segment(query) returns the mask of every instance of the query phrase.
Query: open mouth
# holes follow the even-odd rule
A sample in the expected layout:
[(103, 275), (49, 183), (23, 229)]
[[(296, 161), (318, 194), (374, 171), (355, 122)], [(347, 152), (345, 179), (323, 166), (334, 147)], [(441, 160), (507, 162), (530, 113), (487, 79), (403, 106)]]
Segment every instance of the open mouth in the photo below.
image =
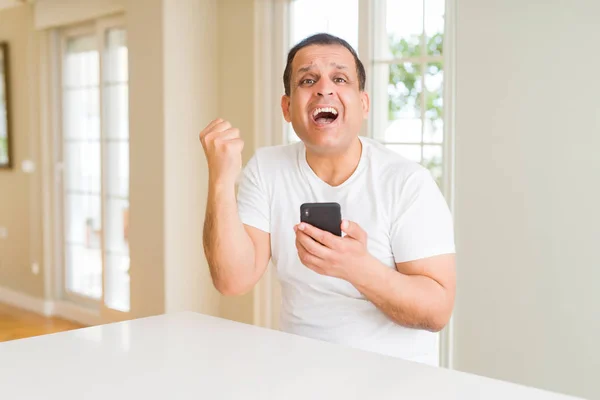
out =
[(316, 108), (312, 113), (312, 117), (314, 121), (317, 125), (327, 125), (333, 123), (338, 117), (338, 112), (335, 108), (331, 107), (325, 107), (321, 108)]

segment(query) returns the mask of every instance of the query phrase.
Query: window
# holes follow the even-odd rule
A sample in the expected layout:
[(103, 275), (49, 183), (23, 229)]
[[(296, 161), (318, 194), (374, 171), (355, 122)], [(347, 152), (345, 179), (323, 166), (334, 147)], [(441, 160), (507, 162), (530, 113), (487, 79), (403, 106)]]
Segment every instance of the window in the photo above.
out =
[[(341, 37), (346, 40), (356, 49), (368, 72), (367, 83), (371, 100), (370, 122), (367, 134), (405, 157), (422, 164), (429, 169), (441, 188), (443, 184), (444, 127), (443, 116), (443, 52), (445, 0), (292, 0), (290, 8), (290, 43), (288, 49), (308, 35), (320, 32), (327, 32)], [(288, 127), (285, 140), (289, 142), (298, 140), (292, 129)], [(360, 42), (365, 48), (359, 47), (359, 38), (368, 38)]]
[(443, 176), (442, 164), (443, 146), (443, 44), (445, 0), (387, 0), (378, 2), (375, 14), (383, 23), (374, 23), (373, 35), (372, 86), (373, 107), (372, 111), (371, 132), (372, 136), (386, 144), (389, 148), (414, 161), (421, 163), (429, 169), (441, 187)]
[(130, 309), (129, 292), (129, 251), (127, 238), (129, 203), (128, 65), (127, 58), (126, 33), (121, 24), (110, 21), (101, 21), (88, 27), (64, 31), (62, 37), (62, 80), (61, 84), (62, 116), (61, 152), (63, 176), (60, 189), (62, 202), (62, 238), (65, 296), (81, 303), (101, 304), (112, 309), (125, 312)]

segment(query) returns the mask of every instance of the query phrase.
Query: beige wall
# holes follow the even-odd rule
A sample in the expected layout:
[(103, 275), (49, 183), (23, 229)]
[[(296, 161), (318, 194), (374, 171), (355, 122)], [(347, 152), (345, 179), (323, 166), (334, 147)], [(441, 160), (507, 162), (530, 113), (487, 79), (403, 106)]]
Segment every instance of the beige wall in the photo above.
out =
[[(254, 83), (255, 79), (254, 68), (254, 0), (220, 0), (218, 13), (219, 23), (218, 31), (219, 45), (219, 107), (218, 112), (220, 117), (229, 120), (232, 124), (240, 129), (245, 143), (243, 153), (243, 161), (247, 162), (254, 152), (254, 129), (255, 107), (262, 106), (255, 103), (254, 94)], [(253, 315), (253, 292), (240, 297), (223, 297), (221, 303), (221, 315), (227, 318), (243, 322), (251, 323)]]
[(176, 2), (168, 1), (163, 2), (164, 18), (164, 31), (163, 42), (164, 58), (165, 131), (164, 144), (165, 166), (165, 246), (166, 250), (165, 277), (166, 297), (165, 307), (167, 312), (189, 309), (218, 316), (220, 296), (213, 286), (202, 245), (203, 226), (208, 186), (208, 169), (198, 135), (203, 126), (216, 117), (218, 110), (219, 71), (217, 53), (217, 0), (181, 0)]
[(130, 207), (131, 301), (132, 313), (136, 316), (142, 316), (163, 313), (165, 309), (165, 289), (164, 285), (165, 263), (165, 199), (164, 190), (165, 186), (164, 151), (165, 136), (164, 95), (164, 64), (161, 60), (164, 53), (163, 40), (163, 23), (162, 0), (147, 0), (143, 3), (136, 0), (126, 2), (126, 21), (128, 33), (129, 58), (130, 148)]
[(44, 29), (54, 27), (58, 27), (93, 19), (100, 15), (105, 15), (123, 11), (125, 0), (35, 0), (34, 16), (35, 26), (39, 29)]
[(600, 158), (597, 153), (600, 148), (600, 80), (594, 67), (600, 64), (597, 42), (600, 37), (600, 2), (582, 0), (526, 3), (519, 0), (461, 0), (458, 4), (457, 40), (456, 149), (456, 231), (458, 254), (458, 284), (455, 320), (455, 366), (461, 370), (590, 398), (600, 398), (600, 339), (600, 254), (597, 247), (600, 242)]
[(38, 98), (38, 37), (32, 29), (33, 23), (33, 12), (30, 6), (12, 8), (0, 11), (0, 41), (8, 41), (10, 56), (10, 97), (12, 109), (12, 134), (13, 170), (0, 170), (0, 225), (8, 229), (8, 237), (4, 239), (0, 238), (0, 286), (36, 297), (44, 297), (44, 278), (41, 264), (39, 275), (33, 275), (31, 266), (33, 262), (42, 263), (41, 196), (40, 171), (38, 167), (31, 175), (22, 171), (21, 164), (23, 160), (32, 160), (37, 167), (40, 163), (39, 153)]

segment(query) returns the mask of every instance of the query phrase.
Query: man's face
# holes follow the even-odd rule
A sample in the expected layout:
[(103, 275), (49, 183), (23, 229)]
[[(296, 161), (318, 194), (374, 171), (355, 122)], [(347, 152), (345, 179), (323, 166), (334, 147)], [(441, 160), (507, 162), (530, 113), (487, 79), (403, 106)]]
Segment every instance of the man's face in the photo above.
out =
[(340, 45), (310, 45), (297, 52), (293, 60), (290, 87), (290, 96), (282, 96), (282, 109), (286, 121), (291, 122), (294, 130), (300, 138), (311, 150), (321, 153), (334, 153), (345, 150), (359, 133), (363, 120), (367, 117), (369, 109), (369, 99), (366, 93), (360, 91), (355, 61), (350, 51)]

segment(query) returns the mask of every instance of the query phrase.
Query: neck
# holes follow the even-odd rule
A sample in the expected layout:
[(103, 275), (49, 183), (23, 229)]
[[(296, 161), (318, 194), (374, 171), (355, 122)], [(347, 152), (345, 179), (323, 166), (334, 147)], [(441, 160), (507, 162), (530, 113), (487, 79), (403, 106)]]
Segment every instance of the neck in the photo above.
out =
[(309, 166), (319, 178), (331, 186), (338, 186), (345, 182), (355, 171), (360, 161), (362, 150), (362, 143), (357, 136), (349, 145), (348, 147), (341, 151), (336, 153), (320, 153), (312, 151), (307, 147), (306, 150), (306, 159)]

